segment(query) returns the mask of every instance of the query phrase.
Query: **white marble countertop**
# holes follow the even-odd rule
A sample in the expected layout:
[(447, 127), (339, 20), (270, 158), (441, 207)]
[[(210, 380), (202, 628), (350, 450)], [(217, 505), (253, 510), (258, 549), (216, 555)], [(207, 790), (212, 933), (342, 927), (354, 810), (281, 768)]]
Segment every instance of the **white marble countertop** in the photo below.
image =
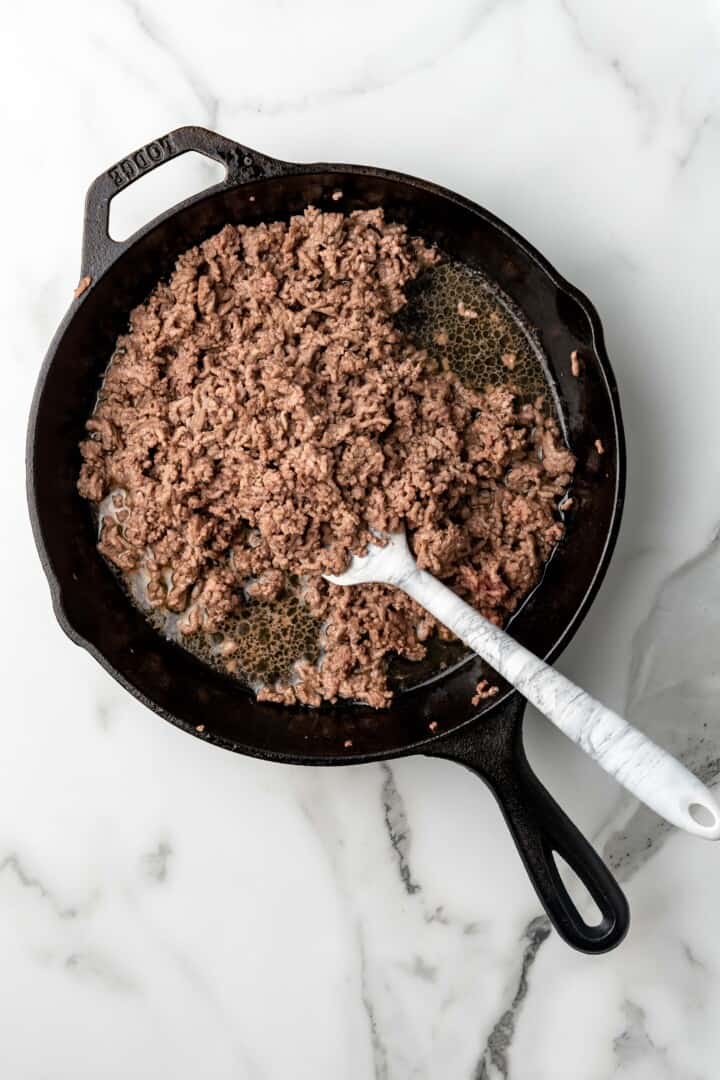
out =
[[(59, 631), (27, 522), (22, 461), (27, 409), (41, 358), (77, 282), (82, 201), (89, 181), (128, 151), (183, 123), (202, 124), (283, 159), (369, 162), (428, 177), (475, 199), (518, 228), (598, 305), (619, 384), (628, 436), (629, 487), (622, 533), (607, 581), (581, 631), (561, 659), (561, 669), (714, 777), (720, 752), (720, 550), (712, 541), (720, 516), (718, 221), (717, 179), (720, 160), (720, 9), (716, 3), (479, 0), (262, 3), (113, 2), (52, 4), (32, 0), (8, 14), (1, 80), (4, 104), (4, 253), (0, 294), (5, 389), (0, 397), (3, 474), (2, 562), (7, 614), (2, 626), (3, 736), (0, 758), (0, 1074), (4, 1080), (191, 1080), (565, 1080), (716, 1080), (720, 1066), (720, 847), (662, 831), (540, 717), (527, 718), (529, 754), (543, 780), (621, 874), (634, 914), (629, 938), (617, 951), (597, 959), (574, 953), (549, 932), (491, 796), (469, 773), (448, 763), (418, 759), (346, 770), (295, 769), (243, 759), (188, 738), (134, 701)], [(131, 228), (183, 195), (179, 172), (138, 182), (115, 222)], [(207, 184), (208, 167), (198, 164), (192, 182)]]

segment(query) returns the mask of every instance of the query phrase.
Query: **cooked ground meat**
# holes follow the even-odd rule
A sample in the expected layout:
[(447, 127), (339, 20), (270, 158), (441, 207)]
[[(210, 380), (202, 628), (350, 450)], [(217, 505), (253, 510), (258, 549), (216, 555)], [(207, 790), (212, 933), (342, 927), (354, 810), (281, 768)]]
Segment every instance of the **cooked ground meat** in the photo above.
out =
[[(181, 632), (218, 633), (246, 595), (269, 602), (289, 588), (289, 575), (299, 575), (304, 601), (324, 625), (320, 663), (301, 660), (285, 683), (261, 686), (257, 695), (266, 700), (317, 705), (323, 700), (356, 699), (380, 708), (391, 700), (386, 668), (389, 653), (420, 660), (432, 632), (448, 633), (400, 591), (375, 584), (346, 589), (325, 583), (322, 572), (342, 573), (352, 553), (362, 550), (374, 531), (405, 529), (419, 564), (444, 580), (496, 623), (502, 623), (532, 586), (563, 528), (554, 511), (569, 482), (575, 462), (541, 400), (522, 404), (511, 387), (472, 389), (420, 351), (397, 329), (393, 318), (405, 302), (404, 285), (439, 259), (436, 251), (398, 225), (385, 222), (381, 210), (343, 214), (310, 209), (286, 223), (231, 226), (179, 257), (174, 273), (131, 313), (129, 332), (119, 339), (83, 442), (79, 493), (100, 507), (100, 551), (126, 575), (142, 570), (146, 604), (180, 614)], [(237, 668), (231, 639), (219, 651), (231, 671)]]
[(478, 705), (483, 701), (491, 698), (495, 696), (499, 693), (499, 687), (489, 684), (487, 680), (483, 679), (477, 685), (475, 693), (472, 699), (472, 704)]

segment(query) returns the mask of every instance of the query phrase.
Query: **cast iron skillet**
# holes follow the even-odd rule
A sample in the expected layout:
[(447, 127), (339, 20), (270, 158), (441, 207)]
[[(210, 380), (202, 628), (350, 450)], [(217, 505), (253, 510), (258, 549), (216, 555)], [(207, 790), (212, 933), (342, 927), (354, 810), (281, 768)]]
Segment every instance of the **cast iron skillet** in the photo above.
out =
[[(274, 160), (204, 129), (185, 126), (129, 155), (93, 183), (87, 197), (81, 273), (91, 281), (71, 306), (53, 340), (40, 375), (30, 417), (27, 463), (29, 505), (35, 537), (61, 627), (141, 702), (192, 735), (202, 722), (204, 740), (233, 751), (284, 763), (350, 765), (417, 753), (454, 760), (482, 777), (495, 794), (536, 891), (554, 927), (571, 946), (598, 954), (621, 942), (629, 922), (626, 899), (602, 861), (532, 773), (520, 737), (525, 700), (505, 686), (496, 699), (474, 708), (470, 701), (483, 664), (474, 661), (400, 697), (391, 709), (379, 713), (363, 706), (292, 709), (257, 703), (246, 691), (162, 638), (127, 600), (117, 580), (97, 552), (94, 526), (87, 506), (76, 493), (80, 438), (116, 337), (127, 328), (128, 313), (171, 268), (177, 255), (230, 222), (252, 223), (286, 217), (310, 204), (337, 210), (331, 194), (341, 188), (344, 210), (384, 206), (386, 214), (468, 264), (480, 267), (508, 293), (538, 331), (569, 443), (579, 459), (567, 536), (549, 564), (544, 579), (512, 622), (513, 636), (542, 657), (554, 658), (575, 633), (601, 582), (616, 539), (624, 491), (624, 439), (616, 386), (606, 354), (599, 317), (587, 299), (564, 280), (526, 241), (479, 205), (426, 181), (375, 168), (325, 164), (298, 165)], [(108, 235), (108, 211), (113, 195), (156, 166), (191, 149), (226, 165), (224, 181), (164, 213), (123, 243)], [(598, 925), (587, 925), (558, 875), (554, 854), (560, 855), (583, 881), (603, 915)], [(584, 371), (579, 380), (570, 373), (571, 350), (580, 350)], [(606, 452), (599, 456), (594, 445), (599, 438)]]

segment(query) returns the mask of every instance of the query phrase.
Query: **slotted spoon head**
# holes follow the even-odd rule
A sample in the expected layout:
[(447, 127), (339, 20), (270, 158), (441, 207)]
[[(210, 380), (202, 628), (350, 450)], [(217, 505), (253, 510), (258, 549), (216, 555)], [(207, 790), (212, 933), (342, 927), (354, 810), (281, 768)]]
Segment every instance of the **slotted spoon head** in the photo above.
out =
[(408, 546), (405, 531), (388, 534), (383, 534), (372, 530), (383, 544), (368, 544), (366, 554), (353, 556), (348, 568), (340, 575), (324, 574), (323, 578), (333, 584), (343, 586), (371, 583), (384, 583), (399, 586), (412, 574), (417, 572), (417, 566)]

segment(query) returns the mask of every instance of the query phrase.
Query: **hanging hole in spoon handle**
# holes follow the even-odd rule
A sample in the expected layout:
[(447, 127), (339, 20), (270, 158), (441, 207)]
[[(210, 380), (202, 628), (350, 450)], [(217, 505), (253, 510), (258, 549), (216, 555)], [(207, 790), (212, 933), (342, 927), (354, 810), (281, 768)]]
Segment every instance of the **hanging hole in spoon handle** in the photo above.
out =
[[(526, 702), (519, 695), (501, 707), (502, 713), (485, 717), (479, 726), (441, 740), (424, 752), (462, 764), (482, 778), (492, 790), (499, 804), (531, 881), (552, 925), (567, 944), (580, 951), (596, 954), (607, 952), (621, 943), (629, 928), (629, 910), (626, 898), (608, 868), (533, 773), (525, 754), (521, 734), (521, 718)], [(596, 925), (587, 922), (578, 909), (559, 873), (555, 855), (559, 856), (581, 881), (602, 916)]]
[(688, 808), (688, 812), (695, 823), (702, 828), (713, 830), (717, 829), (719, 822), (714, 812), (703, 805), (694, 801)]
[(720, 841), (720, 807), (714, 793), (678, 759), (620, 716), (583, 693), (585, 703), (575, 716), (566, 708), (562, 710), (560, 726), (576, 743), (629, 791), (667, 821), (693, 835), (712, 841)]

